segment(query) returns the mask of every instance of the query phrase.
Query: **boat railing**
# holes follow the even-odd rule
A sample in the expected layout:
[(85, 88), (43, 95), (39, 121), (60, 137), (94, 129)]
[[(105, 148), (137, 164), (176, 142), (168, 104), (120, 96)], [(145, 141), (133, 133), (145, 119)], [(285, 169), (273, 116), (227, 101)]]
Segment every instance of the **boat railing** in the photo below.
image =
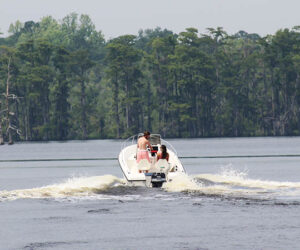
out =
[(121, 146), (121, 150), (122, 150), (126, 147), (132, 145), (136, 143), (138, 135), (134, 135), (128, 138), (123, 142)]
[[(128, 138), (122, 143), (121, 148), (121, 152), (127, 147), (132, 145), (136, 143), (138, 136), (139, 135), (134, 135)], [(125, 162), (125, 156), (123, 152), (122, 155), (122, 161)]]

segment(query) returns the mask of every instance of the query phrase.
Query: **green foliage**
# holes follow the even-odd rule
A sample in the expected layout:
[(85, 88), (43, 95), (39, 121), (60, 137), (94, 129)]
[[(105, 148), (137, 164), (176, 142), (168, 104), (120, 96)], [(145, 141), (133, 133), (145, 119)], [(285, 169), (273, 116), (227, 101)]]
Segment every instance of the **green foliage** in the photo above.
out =
[(104, 138), (123, 138), (147, 129), (168, 137), (250, 136), (287, 135), (299, 135), (300, 127), (299, 109), (300, 105), (300, 31), (299, 26), (289, 29), (284, 29), (265, 37), (241, 31), (233, 35), (229, 35), (220, 27), (207, 29), (207, 34), (199, 34), (197, 28), (188, 28), (178, 34), (160, 28), (140, 30), (138, 36), (124, 35), (106, 42), (101, 32), (97, 30), (89, 16), (72, 13), (59, 22), (50, 16), (42, 18), (39, 22), (28, 21), (24, 23), (17, 21), (9, 27), (9, 36), (0, 40), (0, 92), (4, 93), (6, 87), (8, 58), (12, 55), (10, 92), (22, 98), (10, 106), (16, 117), (12, 121), (22, 132), (21, 138), (15, 135), (15, 139), (28, 140), (54, 140)]

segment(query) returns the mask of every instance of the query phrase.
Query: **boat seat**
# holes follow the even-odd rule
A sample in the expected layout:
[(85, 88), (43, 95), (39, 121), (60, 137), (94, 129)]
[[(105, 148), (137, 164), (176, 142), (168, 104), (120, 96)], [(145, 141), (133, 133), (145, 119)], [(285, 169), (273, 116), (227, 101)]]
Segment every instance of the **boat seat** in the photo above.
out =
[(142, 159), (137, 165), (138, 170), (142, 171), (143, 172), (149, 171), (149, 170), (151, 166), (151, 165), (147, 159)]
[(132, 172), (138, 172), (137, 165), (135, 157), (135, 154), (131, 154), (126, 160), (127, 165), (129, 170)]
[(138, 173), (139, 171), (138, 166), (135, 162), (135, 164), (132, 164), (130, 167), (130, 172), (133, 173)]
[(160, 159), (156, 162), (155, 167), (157, 170), (158, 171), (166, 173), (169, 171), (170, 166), (167, 160), (165, 159)]

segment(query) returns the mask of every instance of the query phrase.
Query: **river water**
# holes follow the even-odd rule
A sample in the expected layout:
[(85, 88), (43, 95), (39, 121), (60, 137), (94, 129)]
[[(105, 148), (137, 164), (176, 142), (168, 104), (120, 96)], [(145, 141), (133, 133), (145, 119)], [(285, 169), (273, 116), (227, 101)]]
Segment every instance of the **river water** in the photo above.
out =
[(232, 249), (299, 249), (300, 236), (300, 137), (271, 137), (267, 138), (187, 139), (173, 139), (169, 141), (176, 149), (189, 176), (181, 176), (160, 190), (126, 185), (116, 159), (121, 147), (122, 141), (116, 140), (105, 140), (33, 143), (17, 143), (12, 146), (5, 145), (0, 147), (0, 249)]

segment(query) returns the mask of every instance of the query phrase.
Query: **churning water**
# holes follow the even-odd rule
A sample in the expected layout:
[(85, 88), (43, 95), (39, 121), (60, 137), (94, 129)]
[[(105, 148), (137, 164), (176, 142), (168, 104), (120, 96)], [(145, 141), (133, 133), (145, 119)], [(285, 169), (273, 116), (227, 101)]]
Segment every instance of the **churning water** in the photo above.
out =
[(81, 141), (41, 143), (23, 143), (0, 147), (0, 249), (175, 249), (297, 249), (300, 242), (300, 176), (299, 161), (300, 137), (283, 138), (194, 139), (170, 141), (177, 150), (187, 171), (159, 189), (129, 186), (123, 178), (116, 159), (122, 142), (115, 140)]

